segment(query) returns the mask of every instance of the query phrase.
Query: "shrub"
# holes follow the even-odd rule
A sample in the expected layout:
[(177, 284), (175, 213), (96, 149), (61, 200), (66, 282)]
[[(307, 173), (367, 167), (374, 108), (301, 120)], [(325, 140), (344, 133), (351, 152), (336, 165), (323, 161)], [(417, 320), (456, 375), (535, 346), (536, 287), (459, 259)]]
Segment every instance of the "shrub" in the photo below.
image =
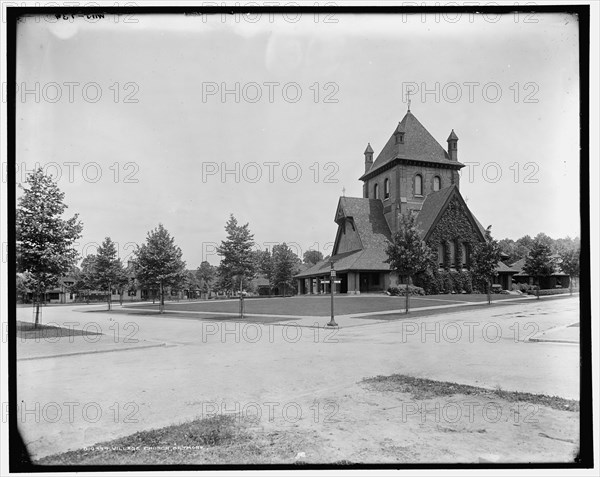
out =
[[(387, 291), (392, 296), (406, 296), (406, 285), (399, 285), (401, 286), (389, 287)], [(425, 295), (425, 290), (421, 287), (413, 285), (409, 285), (409, 295)]]
[(502, 290), (502, 286), (499, 284), (495, 284), (491, 285), (491, 292), (497, 294), (501, 292)]
[(533, 286), (528, 284), (529, 283), (518, 283), (513, 286), (513, 289), (515, 289), (524, 293), (528, 293), (530, 291), (529, 290), (533, 289)]
[[(562, 288), (560, 289), (544, 289), (539, 291), (539, 295), (541, 296), (552, 295), (567, 294), (569, 293), (569, 289)], [(534, 287), (527, 292), (531, 295), (537, 295), (537, 293)]]

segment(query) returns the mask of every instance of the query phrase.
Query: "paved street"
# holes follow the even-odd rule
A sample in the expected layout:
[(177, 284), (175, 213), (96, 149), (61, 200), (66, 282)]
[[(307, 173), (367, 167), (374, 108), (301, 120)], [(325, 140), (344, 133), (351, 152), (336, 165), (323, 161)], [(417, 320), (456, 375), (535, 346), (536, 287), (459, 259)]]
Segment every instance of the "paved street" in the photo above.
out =
[[(579, 321), (578, 297), (561, 297), (554, 299), (512, 302), (491, 307), (480, 306), (458, 311), (433, 310), (431, 316), (380, 320), (358, 319), (353, 327), (350, 318), (340, 330), (296, 326), (295, 320), (269, 324), (216, 321), (165, 316), (112, 313), (101, 311), (102, 306), (48, 307), (43, 310), (43, 321), (105, 333), (103, 344), (88, 335), (61, 339), (58, 345), (40, 340), (38, 351), (31, 347), (37, 343), (18, 341), (18, 399), (21, 406), (19, 418), (25, 441), (36, 458), (131, 434), (139, 430), (155, 428), (205, 415), (208, 410), (207, 403), (225, 404), (227, 410), (250, 403), (278, 403), (279, 407), (293, 402), (305, 411), (303, 418), (309, 419), (311, 404), (351, 389), (363, 378), (394, 373), (484, 387), (544, 394), (579, 399), (579, 348), (575, 343), (529, 341), (554, 328), (567, 327)], [(18, 320), (31, 321), (31, 308), (18, 308)], [(46, 355), (64, 354), (55, 358), (21, 359)]]

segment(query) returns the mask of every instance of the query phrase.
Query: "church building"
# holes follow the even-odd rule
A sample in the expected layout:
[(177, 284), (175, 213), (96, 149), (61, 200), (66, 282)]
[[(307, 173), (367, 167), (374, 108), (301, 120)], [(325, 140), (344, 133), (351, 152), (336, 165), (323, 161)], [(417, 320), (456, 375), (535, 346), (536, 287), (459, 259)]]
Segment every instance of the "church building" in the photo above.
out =
[[(299, 294), (329, 293), (329, 285), (321, 282), (328, 281), (332, 264), (337, 276), (336, 292), (354, 294), (383, 291), (399, 283), (396, 273), (391, 271), (386, 250), (399, 226), (401, 214), (416, 213), (416, 223), (422, 238), (437, 255), (438, 270), (431, 270), (431, 279), (439, 279), (451, 273), (470, 278), (468, 274), (470, 253), (474, 244), (485, 240), (485, 230), (469, 209), (460, 192), (460, 169), (465, 166), (458, 161), (458, 138), (453, 129), (448, 136), (446, 148), (442, 147), (409, 110), (394, 130), (390, 138), (374, 160), (374, 150), (369, 143), (364, 153), (364, 174), (359, 178), (363, 183), (363, 198), (340, 197), (334, 219), (338, 227), (331, 257), (296, 275)], [(441, 283), (436, 289), (443, 288), (445, 284)]]

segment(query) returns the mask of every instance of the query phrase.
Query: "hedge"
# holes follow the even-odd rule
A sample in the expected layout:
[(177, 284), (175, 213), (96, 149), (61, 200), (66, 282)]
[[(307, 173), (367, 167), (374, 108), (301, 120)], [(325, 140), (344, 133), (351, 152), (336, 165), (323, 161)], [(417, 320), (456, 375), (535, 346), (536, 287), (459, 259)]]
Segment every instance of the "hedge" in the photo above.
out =
[[(387, 291), (389, 295), (394, 296), (406, 296), (406, 285), (401, 285), (396, 287), (389, 287)], [(416, 286), (412, 285), (409, 285), (409, 295), (425, 295), (425, 290), (421, 287)]]

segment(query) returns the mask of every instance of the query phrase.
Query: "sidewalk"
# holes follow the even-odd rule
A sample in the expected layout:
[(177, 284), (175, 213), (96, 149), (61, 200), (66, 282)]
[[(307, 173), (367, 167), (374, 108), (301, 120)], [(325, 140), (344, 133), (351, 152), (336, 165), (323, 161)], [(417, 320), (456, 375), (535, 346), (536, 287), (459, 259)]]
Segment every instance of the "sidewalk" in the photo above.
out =
[(580, 327), (578, 322), (569, 325), (554, 327), (537, 334), (528, 340), (531, 342), (538, 342), (579, 344), (580, 340)]
[(164, 342), (153, 340), (149, 340), (125, 337), (114, 333), (108, 334), (93, 332), (83, 333), (81, 329), (52, 327), (44, 327), (34, 334), (29, 333), (16, 337), (17, 345), (17, 361), (62, 357), (119, 351), (165, 346)]

